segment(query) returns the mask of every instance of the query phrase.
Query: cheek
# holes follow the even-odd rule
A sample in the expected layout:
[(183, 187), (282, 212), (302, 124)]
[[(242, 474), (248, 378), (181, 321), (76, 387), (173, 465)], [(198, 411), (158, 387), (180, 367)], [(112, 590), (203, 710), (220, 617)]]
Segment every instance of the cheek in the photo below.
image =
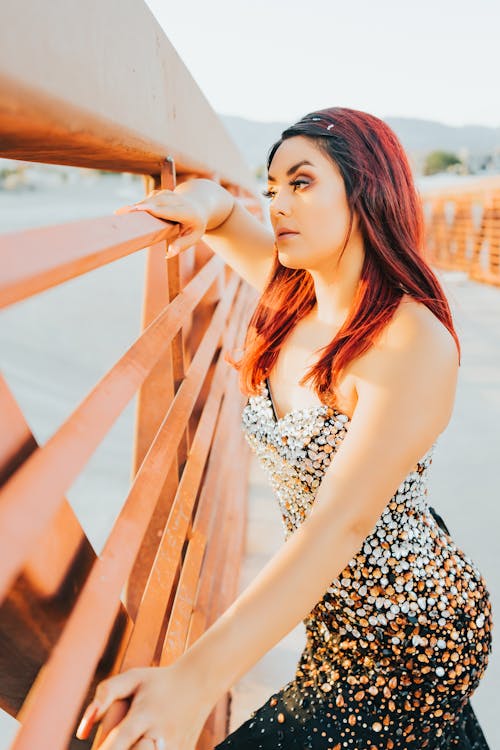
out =
[(332, 251), (339, 245), (343, 244), (349, 225), (349, 212), (345, 205), (339, 201), (336, 201), (313, 207), (307, 219), (307, 236), (311, 246), (318, 250)]
[(324, 262), (327, 258), (335, 256), (343, 246), (349, 225), (349, 210), (345, 197), (334, 193), (329, 192), (320, 196), (317, 192), (311, 201), (303, 204), (295, 216), (301, 232), (301, 237), (289, 242), (278, 243), (278, 258), (284, 266), (301, 268), (314, 267)]

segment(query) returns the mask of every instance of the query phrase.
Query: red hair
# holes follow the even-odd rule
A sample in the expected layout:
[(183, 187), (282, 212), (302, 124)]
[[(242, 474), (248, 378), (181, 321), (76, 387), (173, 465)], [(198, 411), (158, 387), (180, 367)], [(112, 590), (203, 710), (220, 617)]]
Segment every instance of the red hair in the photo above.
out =
[[(344, 107), (333, 107), (310, 113), (284, 131), (278, 141), (271, 147), (267, 160), (268, 171), (275, 152), (284, 139), (299, 135), (310, 137), (337, 165), (343, 177), (350, 214), (350, 223), (341, 255), (346, 247), (352, 230), (353, 214), (357, 213), (365, 251), (365, 256), (358, 287), (349, 312), (341, 328), (300, 382), (312, 381), (314, 390), (322, 402), (335, 404), (334, 390), (340, 373), (352, 360), (368, 350), (393, 316), (404, 293), (428, 307), (454, 337), (460, 358), (460, 343), (453, 325), (451, 313), (444, 291), (423, 255), (424, 225), (423, 210), (405, 151), (393, 130), (379, 118), (364, 112)], [(276, 246), (275, 260), (266, 285), (248, 325), (242, 358), (236, 363), (227, 353), (225, 359), (239, 371), (240, 389), (247, 395), (257, 395), (259, 385), (272, 369), (283, 341), (296, 324), (314, 307), (316, 300), (312, 277), (306, 269), (291, 269), (279, 263)]]

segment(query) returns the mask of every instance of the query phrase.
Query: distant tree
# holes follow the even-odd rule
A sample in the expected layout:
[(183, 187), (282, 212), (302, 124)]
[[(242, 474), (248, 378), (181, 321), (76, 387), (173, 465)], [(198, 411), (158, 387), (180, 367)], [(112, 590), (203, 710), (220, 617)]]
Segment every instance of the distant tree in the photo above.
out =
[(427, 155), (424, 166), (424, 175), (430, 175), (445, 171), (447, 171), (449, 167), (457, 164), (461, 164), (461, 161), (457, 155), (451, 152), (440, 150), (432, 151)]
[(257, 180), (264, 180), (266, 175), (266, 171), (265, 166), (262, 164), (257, 166), (254, 170), (254, 175)]

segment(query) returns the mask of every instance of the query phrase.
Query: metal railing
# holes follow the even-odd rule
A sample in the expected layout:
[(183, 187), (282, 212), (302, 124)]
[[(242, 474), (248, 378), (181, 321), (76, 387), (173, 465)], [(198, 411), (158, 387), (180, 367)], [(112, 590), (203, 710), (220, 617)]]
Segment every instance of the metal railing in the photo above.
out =
[[(172, 663), (229, 605), (236, 595), (246, 522), (246, 476), (249, 454), (240, 425), (241, 398), (235, 371), (224, 361), (224, 352), (239, 346), (256, 294), (202, 242), (166, 261), (165, 251), (173, 231), (169, 224), (142, 213), (110, 216), (0, 235), (0, 306), (6, 307), (136, 252), (147, 252), (141, 334), (42, 446), (36, 440), (5, 378), (0, 380), (0, 428), (1, 642), (0, 707), (21, 722), (11, 750), (55, 750), (88, 747), (100, 740), (95, 733), (86, 742), (73, 737), (82, 712), (100, 679), (131, 667)], [(144, 174), (145, 188), (172, 188), (191, 176), (211, 177), (225, 187), (261, 218), (255, 183), (234, 145), (146, 6), (139, 3), (57, 0), (50, 3), (4, 2), (0, 30), (0, 155), (11, 158)], [(65, 495), (128, 403), (137, 394), (131, 487), (101, 552), (97, 556)], [(212, 747), (228, 732), (229, 693), (213, 709), (198, 742), (198, 750)]]
[(438, 268), (465, 271), (471, 279), (488, 284), (500, 285), (500, 175), (480, 178), (445, 188), (421, 191), (426, 219), (426, 245), (430, 261)]

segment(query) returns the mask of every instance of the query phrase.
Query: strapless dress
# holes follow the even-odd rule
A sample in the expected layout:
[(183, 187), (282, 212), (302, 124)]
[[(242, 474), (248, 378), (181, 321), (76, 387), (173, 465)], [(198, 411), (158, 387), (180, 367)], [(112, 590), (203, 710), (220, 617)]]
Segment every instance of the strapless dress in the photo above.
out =
[[(408, 474), (384, 508), (377, 523), (343, 571), (337, 576), (304, 620), (306, 639), (293, 679), (272, 694), (248, 719), (216, 746), (215, 750), (247, 749), (412, 750), (451, 748), (462, 750), (488, 750), (487, 742), (469, 700), (484, 674), (491, 650), (492, 616), (489, 590), (476, 564), (455, 543), (440, 515), (429, 505), (427, 480), (435, 446), (435, 442)], [(285, 541), (300, 526), (310, 511), (323, 476), (348, 431), (351, 418), (326, 404), (297, 409), (278, 419), (267, 381), (262, 381), (259, 395), (249, 397), (241, 416), (246, 439), (266, 472), (281, 513)]]

